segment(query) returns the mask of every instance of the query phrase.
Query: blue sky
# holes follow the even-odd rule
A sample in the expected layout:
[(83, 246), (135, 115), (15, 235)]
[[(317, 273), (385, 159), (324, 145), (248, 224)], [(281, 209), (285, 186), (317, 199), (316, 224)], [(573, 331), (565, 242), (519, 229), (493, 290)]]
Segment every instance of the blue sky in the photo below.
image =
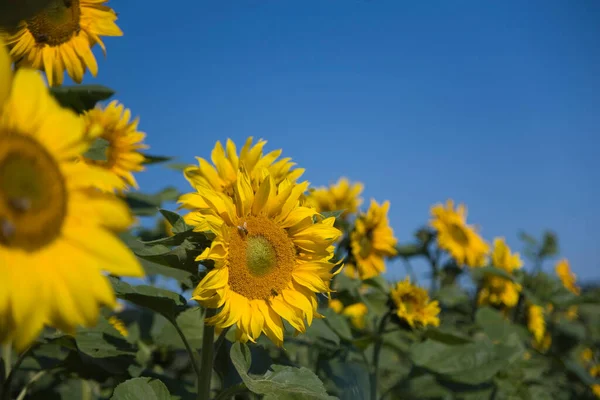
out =
[[(395, 0), (234, 0), (177, 2), (177, 6), (129, 0), (110, 3), (118, 12), (124, 38), (107, 38), (108, 58), (99, 55), (100, 75), (85, 83), (101, 83), (118, 90), (118, 98), (141, 117), (141, 129), (147, 132), (152, 154), (175, 155), (180, 161), (193, 162), (196, 155), (208, 158), (215, 141), (230, 138), (241, 144), (248, 135), (268, 140), (268, 149), (280, 148), (306, 170), (305, 177), (315, 185), (325, 185), (342, 176), (365, 183), (365, 199), (391, 200), (390, 220), (400, 241), (410, 240), (415, 229), (427, 221), (430, 205), (451, 198), (469, 205), (469, 222), (479, 224), (486, 239), (504, 235), (511, 246), (522, 249), (516, 233), (522, 229), (539, 236), (548, 227), (559, 233), (562, 256), (567, 257), (581, 279), (600, 279), (600, 217), (595, 203), (599, 197), (600, 93), (600, 1), (451, 1), (407, 2)], [(153, 192), (170, 183), (186, 190), (186, 182), (178, 173), (155, 167), (138, 177), (143, 191)], [(395, 264), (389, 267), (391, 279), (402, 277), (405, 269)], [(417, 263), (418, 274), (423, 277), (426, 271)]]

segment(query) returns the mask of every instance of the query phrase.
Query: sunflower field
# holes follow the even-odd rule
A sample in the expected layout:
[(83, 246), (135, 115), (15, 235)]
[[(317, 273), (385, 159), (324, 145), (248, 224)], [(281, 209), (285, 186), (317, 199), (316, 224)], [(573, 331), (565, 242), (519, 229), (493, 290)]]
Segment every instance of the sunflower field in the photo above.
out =
[[(165, 400), (170, 399), (360, 399), (600, 399), (600, 288), (578, 281), (567, 260), (559, 257), (558, 237), (550, 231), (538, 239), (522, 232), (523, 254), (513, 251), (502, 237), (484, 238), (468, 216), (466, 206), (445, 198), (433, 206), (410, 242), (400, 244), (388, 219), (389, 201), (362, 199), (363, 184), (343, 178), (328, 187), (314, 187), (302, 179), (305, 170), (295, 164), (290, 150), (268, 150), (266, 140), (250, 138), (244, 143), (216, 139), (214, 148), (201, 150), (195, 165), (174, 163), (170, 157), (152, 153), (133, 113), (116, 99), (114, 89), (82, 83), (86, 72), (101, 76), (92, 48), (106, 49), (101, 37), (122, 35), (115, 11), (102, 0), (0, 0), (0, 357), (0, 400), (61, 399)], [(181, 170), (183, 193), (168, 185), (158, 193), (142, 193), (135, 179), (151, 165)], [(385, 279), (386, 265), (393, 260), (402, 262), (407, 276), (395, 282)], [(426, 262), (431, 277), (424, 286), (416, 281), (413, 262)], [(62, 85), (66, 73), (75, 84)]]

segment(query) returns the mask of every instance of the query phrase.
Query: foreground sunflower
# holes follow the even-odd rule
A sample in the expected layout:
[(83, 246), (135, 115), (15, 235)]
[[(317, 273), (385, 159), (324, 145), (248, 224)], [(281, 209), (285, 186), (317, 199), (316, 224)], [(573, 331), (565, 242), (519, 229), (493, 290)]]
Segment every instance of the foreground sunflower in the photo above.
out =
[(385, 266), (384, 257), (390, 257), (397, 254), (396, 246), (397, 240), (389, 223), (387, 215), (390, 204), (386, 201), (380, 206), (376, 201), (372, 200), (368, 212), (359, 216), (356, 221), (354, 229), (350, 236), (352, 255), (355, 261), (355, 266), (360, 278), (364, 280), (377, 276), (385, 271)]
[[(60, 107), (50, 95), (40, 75), (36, 71), (20, 69), (15, 75), (9, 97), (0, 108), (0, 267), (0, 342), (13, 340), (16, 348), (21, 351), (32, 342), (46, 324), (71, 333), (77, 325), (89, 326), (96, 323), (100, 305), (115, 306), (115, 295), (103, 271), (116, 275), (141, 277), (144, 273), (137, 259), (112, 232), (127, 229), (133, 220), (125, 204), (112, 196), (89, 188), (99, 179), (112, 180), (105, 171), (72, 161), (89, 147), (82, 120), (76, 114)], [(0, 77), (0, 85), (6, 84), (5, 77)]]
[(113, 10), (105, 5), (106, 0), (51, 0), (46, 8), (30, 19), (23, 21), (15, 32), (11, 32), (7, 39), (12, 58), (20, 65), (45, 71), (49, 84), (53, 86), (62, 84), (65, 69), (74, 82), (81, 83), (87, 68), (95, 78), (98, 71), (98, 65), (91, 49), (95, 44), (99, 44), (106, 54), (106, 48), (99, 36), (122, 36), (122, 32), (116, 24), (117, 16)]
[[(142, 143), (146, 134), (138, 131), (138, 119), (131, 120), (131, 111), (116, 101), (112, 101), (106, 108), (96, 108), (86, 112), (83, 117), (85, 121), (87, 133), (100, 128), (100, 138), (107, 142), (106, 153), (106, 160), (95, 160), (83, 158), (86, 163), (104, 168), (119, 178), (117, 186), (104, 185), (99, 183), (100, 188), (107, 190), (123, 190), (133, 187), (137, 189), (138, 185), (133, 173), (143, 171), (145, 158), (140, 151), (149, 147)], [(92, 134), (97, 136), (98, 132)]]
[(344, 210), (340, 217), (345, 218), (349, 215), (357, 212), (359, 207), (362, 203), (360, 196), (363, 190), (363, 186), (360, 182), (351, 184), (347, 178), (341, 178), (338, 182), (328, 188), (324, 187), (318, 188), (312, 191), (308, 197), (308, 203), (320, 212), (328, 212)]
[(576, 295), (580, 294), (581, 290), (576, 284), (576, 275), (571, 271), (570, 266), (568, 260), (564, 259), (559, 261), (555, 267), (555, 271), (557, 275), (561, 281), (564, 287), (571, 292)]
[(280, 347), (284, 343), (284, 319), (298, 332), (305, 332), (305, 318), (309, 326), (314, 317), (322, 317), (317, 312), (318, 303), (315, 293), (330, 293), (330, 282), (334, 265), (329, 262), (333, 255), (333, 244), (342, 233), (333, 226), (335, 218), (320, 219), (314, 209), (299, 206), (299, 197), (306, 191), (308, 183), (295, 184), (286, 178), (277, 186), (276, 179), (263, 169), (261, 181), (257, 182), (258, 189), (254, 192), (248, 171), (239, 172), (231, 188), (232, 197), (218, 190), (205, 188), (197, 193), (209, 208), (191, 212), (196, 216), (192, 220), (201, 222), (194, 229), (202, 231), (208, 227), (216, 236), (211, 245), (199, 256), (198, 260), (213, 260), (216, 266), (201, 280), (192, 297), (205, 307), (221, 309), (216, 315), (206, 321), (220, 329), (236, 325), (239, 341), (255, 341), (263, 333)]
[(410, 279), (408, 276), (405, 280), (397, 283), (396, 287), (391, 290), (391, 296), (396, 314), (399, 318), (407, 323), (412, 327), (423, 327), (428, 325), (439, 326), (440, 322), (438, 315), (441, 311), (438, 301), (431, 301), (426, 290), (411, 284)]
[(489, 246), (477, 233), (474, 228), (466, 224), (467, 211), (465, 206), (460, 204), (455, 211), (453, 200), (448, 200), (445, 207), (439, 203), (431, 208), (431, 213), (433, 217), (429, 224), (437, 231), (437, 239), (439, 247), (449, 252), (450, 254), (460, 266), (465, 265), (472, 267), (480, 267), (484, 265), (486, 256), (489, 251)]
[[(503, 277), (491, 274), (486, 274), (478, 298), (479, 305), (489, 304), (511, 308), (517, 305), (521, 286)], [(520, 257), (519, 253), (511, 253), (510, 249), (506, 244), (504, 238), (496, 238), (494, 241), (494, 248), (492, 254), (492, 265), (497, 268), (503, 270), (511, 276), (513, 271), (522, 267), (523, 263)]]

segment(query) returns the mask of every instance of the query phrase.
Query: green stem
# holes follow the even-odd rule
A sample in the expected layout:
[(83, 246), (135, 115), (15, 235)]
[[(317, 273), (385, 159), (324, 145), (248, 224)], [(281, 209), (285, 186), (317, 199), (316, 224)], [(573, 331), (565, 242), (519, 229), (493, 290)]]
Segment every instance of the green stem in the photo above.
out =
[(242, 383), (235, 385), (228, 388), (223, 391), (217, 396), (215, 400), (228, 400), (230, 399), (237, 394), (243, 393), (247, 391), (248, 391), (247, 387)]
[(213, 365), (215, 360), (215, 359), (219, 350), (221, 346), (225, 340), (226, 335), (230, 328), (231, 327), (227, 327), (222, 330), (219, 336), (214, 344), (214, 348)]
[(408, 258), (402, 257), (407, 273), (410, 277), (412, 283), (415, 284), (417, 283), (417, 278), (414, 272), (414, 270)]
[[(198, 385), (198, 400), (210, 400), (210, 395), (211, 383), (213, 364), (214, 342), (214, 337), (215, 327), (212, 325), (204, 324), (203, 339), (201, 358), (201, 367)], [(210, 308), (206, 310), (205, 319), (213, 316), (216, 314), (216, 310)]]
[(378, 373), (379, 367), (379, 361), (381, 350), (383, 344), (383, 340), (382, 335), (385, 329), (385, 326), (390, 315), (389, 311), (382, 318), (379, 325), (373, 351), (373, 359), (372, 361), (373, 365), (372, 370), (370, 375), (371, 397), (370, 395), (371, 400), (377, 400)]
[(19, 394), (16, 400), (22, 400), (26, 397), (27, 392), (32, 385), (44, 375), (48, 372), (46, 370), (42, 370), (42, 371), (37, 372), (27, 383), (23, 388)]
[(14, 367), (10, 371), (7, 377), (3, 387), (2, 394), (0, 398), (2, 400), (9, 400), (10, 398), (11, 387), (12, 381), (16, 372), (22, 363), (30, 354), (39, 344), (39, 342), (36, 342), (26, 350), (20, 354), (16, 361)]
[(197, 380), (197, 386), (199, 391), (201, 375), (196, 354), (190, 345), (182, 330), (174, 320), (170, 320), (182, 340), (187, 351), (190, 357), (193, 369), (196, 374)]
[(4, 364), (5, 378), (8, 378), (9, 375), (11, 370), (12, 362), (11, 358), (12, 352), (12, 345), (10, 342), (2, 346), (2, 356)]

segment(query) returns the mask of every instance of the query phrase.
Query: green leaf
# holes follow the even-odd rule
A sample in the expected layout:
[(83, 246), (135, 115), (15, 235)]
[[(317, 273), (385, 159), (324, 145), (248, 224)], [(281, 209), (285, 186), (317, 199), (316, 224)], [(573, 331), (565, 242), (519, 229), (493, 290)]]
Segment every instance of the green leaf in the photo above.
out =
[(407, 244), (403, 245), (400, 245), (396, 246), (397, 256), (400, 257), (408, 258), (423, 254), (423, 248), (421, 245), (417, 244)]
[(501, 277), (506, 279), (512, 282), (516, 282), (515, 277), (510, 274), (504, 270), (493, 266), (486, 266), (481, 268), (471, 269), (471, 273), (479, 279), (485, 277), (485, 275), (491, 275)]
[(363, 281), (363, 283), (375, 288), (383, 292), (388, 293), (389, 293), (390, 289), (389, 285), (386, 279), (382, 276), (375, 276), (377, 277), (370, 278)]
[[(199, 307), (194, 307), (186, 310), (178, 315), (176, 319), (177, 325), (182, 331), (193, 349), (200, 349), (202, 346), (202, 338), (204, 326), (204, 315), (202, 311)], [(182, 350), (186, 348), (184, 344), (172, 323), (163, 318), (157, 317), (152, 327), (151, 334), (156, 345), (169, 347), (175, 349)]]
[(585, 341), (586, 331), (585, 326), (581, 322), (575, 321), (570, 321), (565, 318), (560, 318), (556, 321), (555, 326), (558, 331), (564, 335), (568, 336), (581, 342)]
[(134, 357), (136, 351), (133, 347), (104, 317), (100, 317), (96, 326), (92, 328), (79, 328), (75, 336), (75, 342), (78, 349), (83, 353), (95, 358), (105, 358), (116, 357), (125, 355)]
[(0, 0), (0, 27), (10, 30), (17, 27), (18, 24), (22, 21), (30, 18), (49, 5), (52, 0)]
[(160, 380), (148, 378), (144, 377), (145, 378), (136, 378), (125, 381), (116, 387), (111, 399), (112, 400), (170, 400), (171, 397), (167, 388)]
[(109, 142), (102, 138), (97, 138), (92, 144), (92, 145), (84, 155), (88, 159), (96, 161), (107, 161), (107, 150), (109, 146)]
[(160, 275), (165, 277), (174, 279), (185, 289), (192, 289), (197, 285), (198, 281), (195, 275), (190, 272), (185, 270), (159, 264), (146, 260), (142, 259), (141, 263), (145, 271), (148, 276)]
[(252, 392), (261, 395), (265, 395), (265, 399), (297, 399), (316, 400), (325, 399), (329, 400), (335, 398), (328, 395), (323, 384), (313, 372), (304, 367), (298, 368), (286, 366), (272, 365), (271, 370), (266, 372), (263, 376), (252, 376), (248, 374), (251, 364), (251, 359), (250, 350), (247, 345), (237, 342), (233, 344), (230, 355), (234, 366), (248, 389)]
[(179, 197), (179, 191), (173, 187), (168, 187), (155, 194), (145, 194), (137, 192), (133, 192), (127, 193), (125, 200), (134, 213), (135, 214), (141, 216), (152, 216), (156, 214), (163, 203), (167, 202), (176, 201)]
[(482, 307), (477, 310), (475, 318), (476, 322), (483, 330), (492, 341), (500, 341), (506, 338), (511, 333), (515, 332), (514, 328), (510, 322), (498, 311), (489, 307)]
[(50, 92), (63, 107), (71, 108), (71, 109), (80, 114), (94, 108), (98, 102), (106, 100), (112, 97), (115, 93), (113, 90), (103, 86), (97, 85), (79, 85), (67, 87), (65, 86), (51, 88)]
[(192, 229), (192, 227), (186, 224), (182, 216), (174, 212), (168, 210), (160, 209), (159, 211), (162, 215), (169, 223), (172, 227), (174, 233), (179, 233), (188, 231)]
[(460, 332), (454, 329), (442, 328), (444, 327), (439, 328), (431, 327), (430, 325), (424, 333), (424, 337), (440, 342), (448, 344), (461, 344), (474, 342), (471, 338)]
[(441, 288), (437, 293), (435, 297), (440, 303), (442, 305), (448, 307), (455, 307), (459, 305), (464, 304), (469, 302), (469, 297), (466, 291), (457, 285), (448, 285)]
[(117, 297), (131, 302), (139, 306), (147, 308), (162, 315), (173, 322), (178, 314), (187, 308), (185, 299), (180, 295), (168, 290), (145, 285), (136, 286), (132, 286), (125, 282), (109, 276), (109, 278), (117, 296)]
[(321, 312), (326, 317), (325, 322), (340, 338), (350, 341), (353, 340), (352, 332), (349, 324), (347, 319), (344, 317), (335, 313), (332, 309), (326, 309)]
[(320, 340), (331, 343), (337, 346), (340, 344), (340, 339), (338, 335), (321, 319), (314, 319), (311, 326), (307, 329), (306, 336), (309, 338), (316, 340)]
[(321, 212), (320, 214), (324, 219), (328, 218), (333, 217), (336, 219), (337, 219), (343, 214), (345, 210), (337, 210), (335, 211), (331, 211)]
[(172, 157), (160, 156), (153, 155), (147, 154), (143, 154), (144, 156), (144, 160), (143, 164), (147, 165), (161, 163), (167, 162), (172, 160), (173, 158)]

